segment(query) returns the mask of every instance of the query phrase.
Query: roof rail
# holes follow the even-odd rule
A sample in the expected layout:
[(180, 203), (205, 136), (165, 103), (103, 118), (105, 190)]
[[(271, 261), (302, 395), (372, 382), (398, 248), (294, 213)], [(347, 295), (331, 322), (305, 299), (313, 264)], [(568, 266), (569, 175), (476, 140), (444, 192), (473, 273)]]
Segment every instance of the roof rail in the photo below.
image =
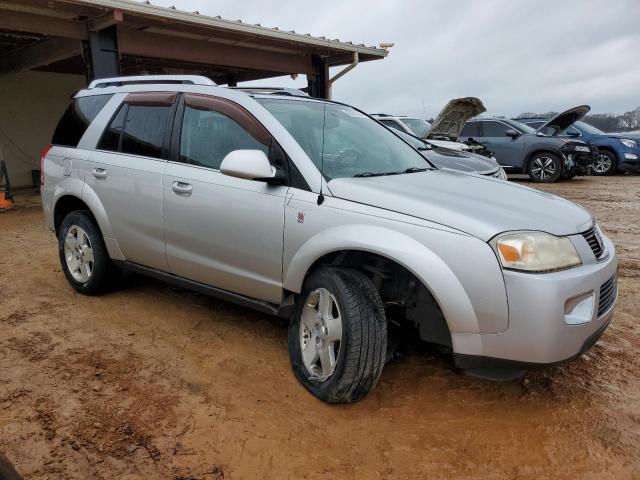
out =
[(145, 75), (143, 76), (128, 76), (108, 78), (94, 80), (89, 84), (88, 89), (112, 87), (113, 86), (119, 86), (141, 84), (183, 84), (202, 85), (215, 86), (216, 84), (210, 79), (204, 76), (192, 75)]
[(310, 97), (307, 93), (301, 90), (293, 88), (281, 87), (227, 87), (229, 88), (242, 91), (246, 93), (261, 94), (283, 95), (288, 96), (295, 96)]

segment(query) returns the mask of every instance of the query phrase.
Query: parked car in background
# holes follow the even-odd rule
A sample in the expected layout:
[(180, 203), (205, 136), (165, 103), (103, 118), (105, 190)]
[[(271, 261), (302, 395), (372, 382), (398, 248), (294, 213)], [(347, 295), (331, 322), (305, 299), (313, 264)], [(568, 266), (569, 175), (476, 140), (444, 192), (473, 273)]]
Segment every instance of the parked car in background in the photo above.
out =
[[(578, 139), (548, 136), (533, 128), (520, 122), (499, 117), (476, 117), (465, 124), (459, 140), (465, 141), (474, 140), (493, 152), (496, 159), (509, 173), (526, 173), (535, 182), (547, 183), (570, 178), (576, 175), (588, 175), (595, 160), (594, 152), (588, 144)], [(545, 124), (564, 129), (567, 128), (590, 110), (584, 106), (565, 111)]]
[[(388, 115), (390, 114), (377, 113), (379, 114), (372, 114), (370, 115), (384, 125), (399, 131), (413, 135), (420, 138), (424, 138), (431, 127), (431, 124), (425, 120), (420, 119), (413, 117)], [(445, 140), (437, 140), (433, 142), (433, 144), (456, 150), (468, 150), (467, 146), (461, 143), (453, 142)]]
[(467, 120), (487, 110), (479, 99), (471, 97), (450, 100), (445, 107), (438, 115), (432, 124), (424, 120), (413, 117), (387, 115), (389, 114), (371, 114), (376, 119), (387, 126), (427, 140), (433, 145), (444, 147), (452, 150), (465, 151), (472, 150), (491, 158), (491, 154), (479, 145), (472, 142), (458, 142), (457, 138)]
[(597, 148), (597, 159), (592, 168), (592, 173), (596, 175), (610, 175), (618, 171), (629, 171), (640, 172), (640, 147), (637, 139), (633, 139), (633, 134), (617, 133), (606, 133), (582, 121), (578, 121), (563, 130), (558, 130), (551, 126), (546, 126), (548, 120), (543, 118), (520, 118), (514, 119), (540, 131), (546, 135), (567, 138), (580, 139)]
[(455, 150), (431, 144), (431, 141), (424, 140), (404, 132), (398, 131), (394, 129), (393, 131), (422, 154), (425, 158), (438, 167), (451, 169), (506, 180), (508, 179), (505, 171), (497, 162), (495, 158), (477, 154), (470, 151), (465, 151)]
[[(388, 325), (409, 330), (413, 336), (451, 349), (456, 366), (474, 375), (504, 379), (522, 375), (527, 368), (572, 360), (590, 348), (607, 328), (613, 315), (617, 290), (617, 259), (614, 246), (587, 210), (562, 198), (503, 181), (433, 167), (414, 148), (367, 115), (348, 105), (300, 96), (249, 93), (216, 86), (209, 78), (189, 76), (151, 76), (96, 80), (75, 95), (41, 160), (43, 210), (48, 227), (56, 233), (61, 270), (72, 287), (81, 294), (96, 295), (117, 281), (119, 269), (134, 271), (289, 320), (288, 348), (293, 374), (312, 395), (331, 403), (360, 401), (376, 386), (387, 357)], [(247, 324), (247, 339), (256, 343), (254, 362), (260, 362), (260, 339)], [(277, 383), (282, 377), (276, 372), (263, 380)]]

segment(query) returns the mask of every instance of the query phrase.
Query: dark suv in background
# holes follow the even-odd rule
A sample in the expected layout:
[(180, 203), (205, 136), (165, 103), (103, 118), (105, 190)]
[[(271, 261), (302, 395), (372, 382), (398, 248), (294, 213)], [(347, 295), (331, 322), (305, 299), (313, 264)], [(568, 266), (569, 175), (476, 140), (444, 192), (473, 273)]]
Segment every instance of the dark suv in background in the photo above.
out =
[[(520, 122), (499, 117), (476, 117), (467, 122), (460, 135), (459, 141), (474, 141), (483, 145), (487, 150), (491, 151), (498, 162), (510, 173), (526, 173), (533, 181), (547, 183), (576, 176), (589, 174), (592, 165), (595, 160), (595, 153), (587, 143), (573, 138), (562, 138), (555, 136), (547, 136), (542, 132)], [(589, 107), (575, 107), (545, 123), (545, 126), (553, 126), (564, 130), (589, 111)]]
[[(562, 138), (573, 138), (582, 140), (598, 149), (597, 158), (591, 172), (596, 175), (610, 175), (619, 170), (640, 172), (640, 148), (638, 141), (626, 136), (622, 133), (606, 133), (582, 121), (578, 121), (562, 131), (557, 131), (551, 127), (544, 127), (542, 131), (545, 135), (556, 136)], [(544, 118), (519, 118), (516, 120), (538, 130), (549, 121)]]

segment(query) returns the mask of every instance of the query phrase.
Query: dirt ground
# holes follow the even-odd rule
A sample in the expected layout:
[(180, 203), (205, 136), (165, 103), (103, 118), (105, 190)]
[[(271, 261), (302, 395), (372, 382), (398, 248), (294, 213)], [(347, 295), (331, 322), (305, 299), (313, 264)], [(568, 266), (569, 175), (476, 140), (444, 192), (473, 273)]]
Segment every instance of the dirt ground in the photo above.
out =
[(328, 406), (312, 398), (294, 379), (287, 360), (286, 322), (138, 276), (129, 280), (127, 287), (98, 298), (76, 295), (60, 272), (55, 239), (45, 227), (37, 195), (18, 194), (18, 209), (0, 215), (0, 448), (28, 479), (340, 479), (627, 479), (640, 477), (640, 176), (576, 179), (543, 188), (590, 208), (617, 245), (620, 261), (620, 292), (615, 321), (592, 350), (574, 363), (533, 373), (518, 381), (494, 384), (455, 373), (446, 357), (418, 351), (386, 366), (376, 391), (356, 405)]

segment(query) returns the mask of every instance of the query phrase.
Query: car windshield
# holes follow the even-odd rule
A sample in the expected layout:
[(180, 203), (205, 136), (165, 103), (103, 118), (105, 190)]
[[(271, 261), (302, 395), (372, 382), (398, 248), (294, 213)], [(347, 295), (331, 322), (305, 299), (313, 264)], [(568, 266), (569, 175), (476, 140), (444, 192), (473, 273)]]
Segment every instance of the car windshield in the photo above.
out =
[(413, 133), (415, 135), (420, 138), (423, 138), (431, 128), (431, 124), (424, 120), (409, 118), (400, 118), (399, 120), (409, 128)]
[(529, 126), (520, 122), (512, 120), (505, 122), (525, 133), (535, 133), (536, 129), (532, 128)]
[(596, 135), (601, 135), (606, 133), (597, 128), (582, 121), (578, 121), (573, 125), (577, 127), (581, 130), (589, 134)]
[(361, 176), (371, 176), (410, 173), (431, 168), (430, 164), (414, 149), (385, 127), (354, 108), (344, 105), (317, 101), (280, 98), (256, 98), (288, 131), (327, 179)]

